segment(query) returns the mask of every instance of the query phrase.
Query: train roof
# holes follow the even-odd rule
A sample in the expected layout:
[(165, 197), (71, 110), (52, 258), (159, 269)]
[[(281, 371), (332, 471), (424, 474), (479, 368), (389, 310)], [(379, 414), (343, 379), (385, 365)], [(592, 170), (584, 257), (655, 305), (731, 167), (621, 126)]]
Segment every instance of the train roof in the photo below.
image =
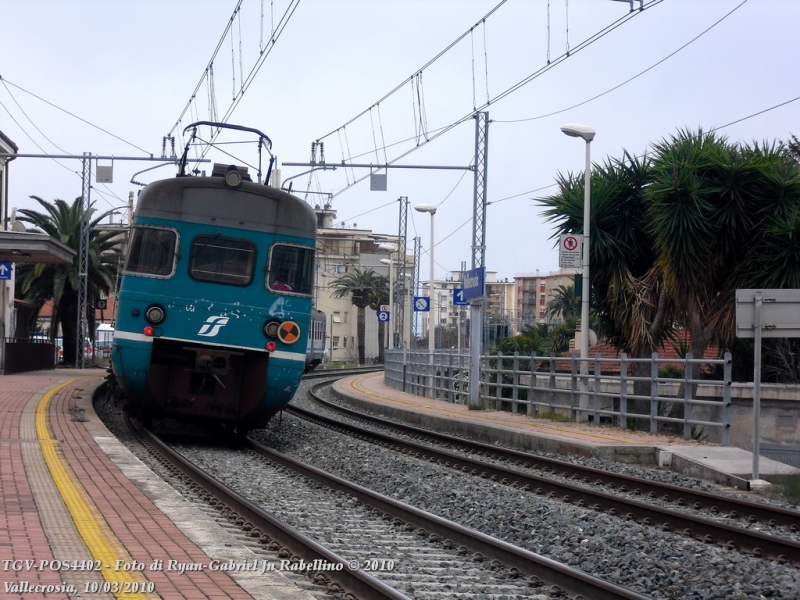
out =
[(261, 184), (245, 181), (236, 187), (229, 186), (223, 177), (178, 177), (152, 182), (140, 192), (135, 213), (136, 218), (144, 217), (204, 224), (212, 223), (219, 226), (314, 238), (316, 230), (316, 217), (312, 208), (306, 202), (286, 192)]

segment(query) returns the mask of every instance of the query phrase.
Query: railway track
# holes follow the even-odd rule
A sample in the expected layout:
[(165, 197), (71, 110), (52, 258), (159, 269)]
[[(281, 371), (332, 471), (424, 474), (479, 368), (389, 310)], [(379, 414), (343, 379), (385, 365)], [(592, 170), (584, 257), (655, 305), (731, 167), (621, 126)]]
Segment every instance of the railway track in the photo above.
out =
[[(322, 578), (332, 591), (343, 593), (345, 598), (376, 599), (467, 597), (479, 594), (513, 597), (528, 597), (532, 594), (580, 599), (646, 599), (643, 595), (449, 521), (331, 475), (247, 439), (240, 448), (210, 449), (231, 454), (224, 459), (240, 483), (243, 469), (259, 479), (256, 492), (241, 493), (232, 489), (241, 483), (227, 484), (208, 472), (202, 457), (208, 450), (178, 442), (179, 452), (150, 432), (139, 428), (141, 435), (210, 498), (221, 513), (233, 515), (250, 535), (277, 550), (287, 561), (307, 567), (315, 580)], [(289, 510), (290, 519), (275, 516), (259, 505), (276, 503), (274, 498), (251, 499), (247, 496), (269, 495), (265, 490), (279, 491), (281, 504), (295, 507)], [(285, 521), (295, 519), (294, 526)], [(322, 565), (318, 572), (313, 565)]]
[[(310, 392), (315, 401), (340, 414), (414, 437), (413, 441), (345, 423), (290, 405), (287, 412), (389, 448), (454, 469), (569, 503), (606, 513), (688, 537), (750, 554), (800, 566), (800, 545), (796, 535), (800, 529), (800, 513), (768, 505), (599, 470), (570, 463), (488, 445), (388, 421), (345, 408), (322, 399), (315, 390), (328, 383), (321, 383)], [(756, 530), (756, 526), (769, 528), (773, 535)]]

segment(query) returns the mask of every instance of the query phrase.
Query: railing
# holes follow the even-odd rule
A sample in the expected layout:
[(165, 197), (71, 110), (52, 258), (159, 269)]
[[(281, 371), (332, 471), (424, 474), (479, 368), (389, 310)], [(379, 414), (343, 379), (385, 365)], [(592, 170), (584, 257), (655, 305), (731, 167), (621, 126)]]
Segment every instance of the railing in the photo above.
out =
[[(727, 445), (731, 444), (731, 356), (728, 352), (722, 359), (693, 359), (691, 353), (684, 359), (661, 359), (656, 352), (649, 358), (630, 358), (624, 353), (618, 358), (602, 358), (599, 354), (587, 360), (588, 375), (580, 375), (581, 359), (575, 354), (569, 357), (515, 355), (482, 355), (479, 394), (483, 408), (492, 408), (534, 416), (545, 415), (626, 428), (648, 429), (652, 433), (681, 433), (685, 439), (705, 439)], [(469, 356), (463, 353), (438, 351), (432, 356), (427, 352), (392, 350), (386, 352), (385, 382), (391, 387), (417, 395), (458, 403), (466, 403), (469, 389)], [(660, 368), (667, 365), (675, 367), (683, 374), (679, 379), (659, 375)], [(722, 389), (721, 396), (710, 396), (714, 390)], [(723, 375), (714, 377), (720, 366)]]
[(4, 373), (7, 375), (29, 371), (54, 369), (57, 361), (56, 348), (55, 344), (48, 340), (36, 339), (5, 338)]

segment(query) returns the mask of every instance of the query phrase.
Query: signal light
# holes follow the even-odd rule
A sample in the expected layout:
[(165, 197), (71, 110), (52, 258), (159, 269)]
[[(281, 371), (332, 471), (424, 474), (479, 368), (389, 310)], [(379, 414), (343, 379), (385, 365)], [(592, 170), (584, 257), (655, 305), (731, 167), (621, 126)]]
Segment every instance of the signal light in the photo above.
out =
[(146, 326), (143, 330), (144, 335), (151, 337), (154, 335), (154, 330), (151, 326)]
[(277, 344), (273, 341), (269, 341), (266, 347), (267, 351), (272, 352), (273, 352), (277, 349)]

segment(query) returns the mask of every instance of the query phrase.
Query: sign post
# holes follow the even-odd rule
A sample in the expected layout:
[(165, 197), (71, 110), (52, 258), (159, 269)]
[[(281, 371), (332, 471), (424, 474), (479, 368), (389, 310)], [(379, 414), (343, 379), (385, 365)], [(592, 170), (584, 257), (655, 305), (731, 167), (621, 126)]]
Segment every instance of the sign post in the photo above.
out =
[(761, 372), (761, 338), (783, 338), (800, 337), (800, 289), (737, 289), (736, 294), (736, 336), (742, 338), (754, 338), (754, 385), (753, 408), (753, 480), (759, 479)]
[(563, 234), (560, 236), (559, 251), (559, 268), (582, 268), (582, 236), (578, 234)]
[(470, 408), (479, 408), (480, 402), (480, 361), (482, 345), (483, 327), (483, 306), (485, 291), (485, 267), (478, 267), (465, 272), (463, 279), (462, 299), (469, 301), (470, 307), (470, 341), (469, 374), (470, 379), (468, 403)]

